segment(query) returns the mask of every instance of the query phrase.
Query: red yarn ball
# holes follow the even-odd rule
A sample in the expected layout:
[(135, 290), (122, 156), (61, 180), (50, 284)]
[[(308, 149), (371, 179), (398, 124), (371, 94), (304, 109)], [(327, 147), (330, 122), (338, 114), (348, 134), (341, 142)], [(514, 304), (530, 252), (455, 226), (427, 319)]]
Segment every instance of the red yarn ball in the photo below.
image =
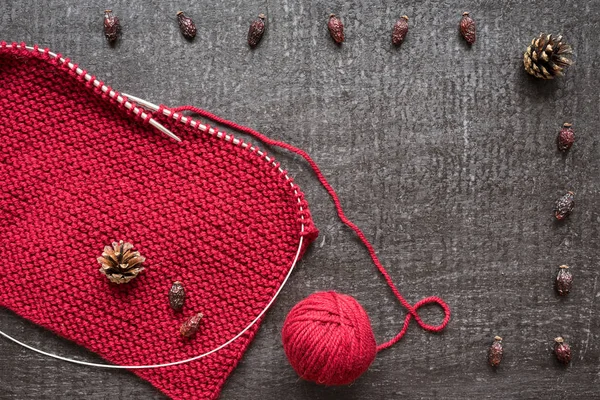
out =
[(353, 297), (331, 291), (314, 293), (294, 306), (285, 320), (282, 332), (283, 347), (291, 365), (301, 378), (324, 385), (345, 385), (353, 382), (367, 370), (377, 354), (375, 339), (367, 313)]

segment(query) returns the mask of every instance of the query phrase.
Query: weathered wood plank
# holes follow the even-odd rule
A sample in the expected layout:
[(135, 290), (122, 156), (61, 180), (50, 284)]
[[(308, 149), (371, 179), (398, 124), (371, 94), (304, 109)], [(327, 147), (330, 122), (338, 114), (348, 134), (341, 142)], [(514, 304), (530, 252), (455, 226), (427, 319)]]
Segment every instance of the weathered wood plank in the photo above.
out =
[[(464, 3), (428, 0), (400, 3), (388, 0), (343, 2), (287, 0), (254, 4), (238, 0), (207, 2), (115, 1), (110, 5), (121, 18), (125, 33), (115, 48), (107, 47), (101, 31), (101, 14), (106, 2), (20, 1), (10, 0), (0, 3), (0, 39), (38, 43), (67, 55), (117, 89), (170, 105), (192, 103), (308, 150), (339, 192), (348, 215), (362, 227), (405, 296), (414, 302), (427, 295), (440, 295), (451, 305), (454, 316), (443, 335), (426, 334), (413, 325), (403, 342), (380, 354), (367, 374), (351, 387), (325, 388), (298, 380), (284, 356), (279, 335), (286, 313), (298, 301), (316, 290), (333, 289), (356, 296), (369, 312), (379, 342), (398, 332), (405, 315), (371, 264), (365, 251), (337, 219), (330, 201), (302, 160), (273, 150), (305, 192), (322, 235), (301, 264), (223, 392), (223, 399), (553, 398), (599, 398), (600, 375), (598, 258), (600, 181), (599, 152), (600, 103), (597, 34), (600, 27), (600, 1), (471, 1), (468, 7), (479, 28), (478, 41), (470, 50), (459, 37), (457, 27)], [(163, 399), (161, 394), (131, 373), (85, 368), (47, 359), (0, 339), (0, 397), (4, 399)], [(524, 74), (520, 58), (528, 42), (542, 31), (564, 34), (576, 49), (577, 61), (564, 79), (554, 82), (539, 82)], [(94, 355), (0, 309), (0, 328), (34, 345), (62, 354), (94, 359)], [(563, 224), (554, 224), (550, 216), (554, 199), (570, 188), (576, 192), (576, 212)], [(555, 297), (551, 280), (561, 263), (569, 263), (575, 276), (574, 290), (567, 300)], [(248, 24), (260, 11), (268, 14), (268, 30), (259, 48), (249, 52), (245, 40)], [(554, 362), (551, 352), (552, 338), (563, 334), (575, 351), (571, 367), (563, 369)], [(495, 334), (503, 335), (507, 358), (496, 373), (485, 364), (485, 351)], [(564, 121), (573, 121), (578, 140), (565, 158), (556, 152), (554, 139)], [(348, 41), (338, 49), (327, 36), (326, 19), (331, 11), (343, 17)], [(198, 21), (198, 37), (191, 44), (181, 38), (174, 18), (180, 8)], [(402, 13), (410, 16), (410, 31), (400, 50), (390, 46), (392, 24)], [(440, 317), (437, 309), (422, 311), (429, 321)]]

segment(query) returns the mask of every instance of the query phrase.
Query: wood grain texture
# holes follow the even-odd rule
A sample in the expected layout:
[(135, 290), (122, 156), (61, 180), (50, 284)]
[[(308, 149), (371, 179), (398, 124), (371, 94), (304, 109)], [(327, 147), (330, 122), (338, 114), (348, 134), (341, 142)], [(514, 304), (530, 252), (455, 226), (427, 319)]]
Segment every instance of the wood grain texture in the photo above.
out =
[[(294, 304), (314, 291), (332, 289), (355, 296), (370, 314), (378, 343), (391, 338), (400, 328), (405, 314), (369, 261), (368, 255), (348, 229), (341, 225), (326, 194), (302, 159), (271, 149), (304, 190), (322, 234), (304, 258), (223, 391), (222, 399), (361, 399), (600, 398), (599, 225), (600, 50), (596, 44), (600, 23), (600, 1), (533, 0), (528, 2), (476, 0), (466, 3), (430, 0), (399, 2), (389, 0), (325, 1), (284, 0), (261, 2), (226, 0), (215, 2), (111, 1), (110, 6), (122, 21), (123, 35), (114, 48), (108, 46), (101, 31), (105, 2), (24, 1), (6, 0), (0, 3), (0, 39), (40, 44), (68, 56), (119, 90), (169, 105), (194, 104), (309, 151), (339, 193), (347, 212), (371, 239), (402, 293), (413, 303), (428, 295), (440, 295), (452, 306), (453, 318), (444, 333), (432, 336), (413, 325), (401, 343), (379, 354), (371, 369), (352, 386), (336, 388), (321, 387), (298, 379), (283, 353), (279, 334), (286, 314)], [(40, 356), (0, 339), (0, 399), (164, 399), (162, 394), (130, 373), (80, 367)], [(523, 71), (522, 54), (530, 40), (541, 32), (562, 33), (575, 49), (576, 63), (563, 79), (548, 83), (533, 79)], [(5, 310), (0, 310), (0, 329), (46, 350), (91, 361), (98, 358)], [(552, 202), (567, 190), (576, 192), (576, 211), (560, 225), (552, 221)], [(551, 285), (559, 264), (571, 265), (575, 286), (567, 299), (557, 298)], [(267, 31), (256, 51), (246, 45), (247, 27), (260, 11), (268, 15)], [(551, 340), (561, 334), (573, 347), (573, 362), (566, 370), (553, 361)], [(470, 49), (459, 36), (458, 23), (466, 6), (478, 25), (478, 41)], [(578, 140), (566, 157), (556, 151), (555, 137), (565, 121), (573, 123)], [(505, 359), (497, 372), (487, 367), (485, 354), (495, 335), (504, 337)], [(199, 29), (194, 43), (183, 40), (178, 30), (175, 15), (180, 8), (196, 21)], [(339, 48), (330, 39), (325, 22), (332, 11), (341, 17), (346, 27), (346, 42)], [(410, 31), (399, 49), (391, 45), (391, 26), (404, 13), (410, 17)], [(427, 321), (440, 321), (441, 315), (435, 308), (421, 312)]]

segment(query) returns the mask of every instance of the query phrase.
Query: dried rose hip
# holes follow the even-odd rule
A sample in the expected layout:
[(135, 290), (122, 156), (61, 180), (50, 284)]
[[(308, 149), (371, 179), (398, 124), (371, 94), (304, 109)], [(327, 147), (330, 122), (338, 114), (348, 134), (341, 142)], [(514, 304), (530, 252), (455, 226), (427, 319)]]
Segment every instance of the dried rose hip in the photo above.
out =
[(571, 350), (570, 346), (566, 343), (562, 337), (555, 338), (554, 351), (556, 357), (559, 362), (565, 365), (569, 364), (571, 360)]
[(558, 199), (556, 201), (554, 209), (554, 215), (557, 220), (562, 220), (566, 218), (571, 213), (573, 209), (575, 204), (574, 199), (574, 193), (570, 191)]
[(330, 34), (332, 38), (337, 44), (341, 44), (344, 40), (344, 27), (342, 21), (334, 14), (330, 14), (328, 23), (328, 27)]
[(177, 281), (173, 283), (173, 284), (169, 292), (169, 302), (172, 309), (176, 311), (180, 311), (183, 307), (185, 299), (185, 290), (181, 282)]
[(575, 139), (574, 132), (571, 123), (565, 123), (559, 134), (557, 138), (557, 146), (560, 151), (565, 152), (569, 150), (573, 144)]
[(501, 362), (503, 357), (503, 353), (502, 338), (496, 335), (495, 340), (489, 349), (488, 354), (488, 361), (490, 366), (495, 367), (499, 366)]
[(188, 338), (194, 336), (199, 329), (201, 321), (203, 317), (203, 313), (198, 313), (190, 318), (181, 325), (180, 332), (184, 337)]
[(558, 273), (556, 279), (556, 290), (560, 296), (567, 296), (571, 290), (573, 279), (572, 275), (568, 269), (570, 268), (566, 265), (560, 265)]
[(259, 14), (257, 19), (252, 22), (249, 28), (247, 40), (250, 47), (252, 48), (256, 47), (261, 40), (265, 31), (265, 20), (266, 16), (263, 13)]
[(197, 31), (196, 26), (193, 20), (189, 17), (185, 16), (183, 12), (179, 11), (177, 14), (177, 17), (180, 30), (182, 34), (186, 39), (191, 40), (196, 36)]
[(112, 43), (116, 41), (120, 32), (121, 28), (120, 22), (118, 18), (112, 14), (112, 10), (105, 10), (104, 15), (104, 32), (105, 36), (109, 43)]
[(474, 44), (476, 40), (476, 28), (474, 20), (470, 17), (468, 12), (464, 12), (461, 20), (459, 26), (461, 34), (466, 41), (470, 45)]
[(395, 23), (393, 30), (392, 39), (392, 43), (397, 46), (401, 44), (404, 40), (408, 31), (408, 16), (404, 15)]

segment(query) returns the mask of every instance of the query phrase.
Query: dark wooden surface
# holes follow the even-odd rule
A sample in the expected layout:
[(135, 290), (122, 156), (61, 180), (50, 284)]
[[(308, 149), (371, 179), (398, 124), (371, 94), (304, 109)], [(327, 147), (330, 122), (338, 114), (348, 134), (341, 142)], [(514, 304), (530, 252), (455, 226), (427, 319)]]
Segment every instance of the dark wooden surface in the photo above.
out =
[[(273, 151), (305, 191), (321, 236), (304, 258), (222, 392), (222, 399), (548, 398), (600, 398), (599, 236), (600, 74), (600, 1), (409, 1), (264, 1), (222, 0), (218, 2), (100, 1), (79, 2), (6, 0), (0, 3), (0, 39), (40, 44), (68, 56), (119, 90), (168, 105), (195, 104), (309, 151), (339, 193), (348, 214), (368, 234), (403, 294), (413, 303), (428, 295), (440, 295), (453, 309), (452, 321), (443, 334), (427, 334), (415, 325), (400, 343), (379, 355), (369, 371), (351, 387), (328, 388), (301, 381), (287, 363), (279, 334), (286, 314), (295, 303), (316, 290), (333, 289), (355, 296), (369, 312), (379, 343), (399, 331), (404, 314), (352, 233), (339, 222), (329, 199), (303, 160), (280, 151)], [(163, 395), (133, 374), (75, 366), (41, 356), (0, 339), (0, 399), (163, 399)], [(521, 59), (528, 42), (541, 32), (563, 33), (576, 50), (576, 62), (565, 78), (551, 83), (535, 80), (524, 73)], [(0, 309), (0, 329), (38, 347), (69, 356), (98, 360), (92, 354)], [(122, 19), (123, 36), (115, 48), (108, 47), (101, 33), (102, 11), (109, 6)], [(268, 13), (268, 30), (261, 45), (253, 52), (244, 44), (248, 24), (260, 12)], [(566, 300), (556, 297), (552, 284), (559, 264), (570, 264), (575, 277), (574, 290)], [(553, 201), (567, 190), (575, 190), (577, 206), (571, 218), (560, 224), (552, 220)], [(555, 136), (564, 121), (574, 122), (578, 141), (566, 157), (556, 152)], [(478, 42), (470, 49), (458, 36), (457, 23), (466, 9), (478, 23)], [(497, 372), (486, 366), (485, 353), (494, 335), (504, 336), (506, 358)], [(552, 339), (562, 334), (573, 348), (573, 362), (567, 369), (556, 364), (551, 353)], [(327, 35), (326, 22), (329, 12), (340, 14), (347, 28), (345, 45), (337, 48)], [(180, 8), (198, 22), (198, 37), (191, 44), (180, 36), (174, 18)], [(410, 32), (399, 50), (390, 45), (391, 26), (402, 13), (410, 16)], [(440, 312), (434, 308), (421, 312), (427, 321), (440, 321)]]

